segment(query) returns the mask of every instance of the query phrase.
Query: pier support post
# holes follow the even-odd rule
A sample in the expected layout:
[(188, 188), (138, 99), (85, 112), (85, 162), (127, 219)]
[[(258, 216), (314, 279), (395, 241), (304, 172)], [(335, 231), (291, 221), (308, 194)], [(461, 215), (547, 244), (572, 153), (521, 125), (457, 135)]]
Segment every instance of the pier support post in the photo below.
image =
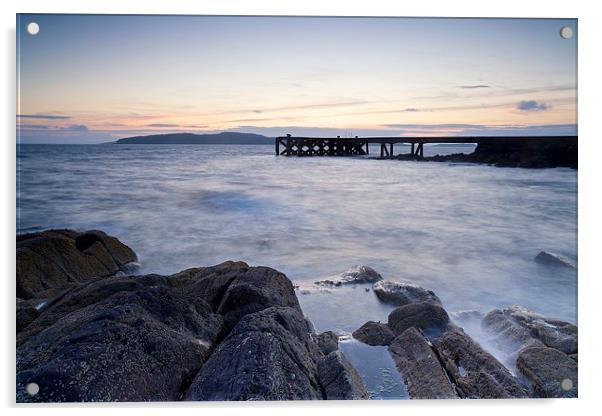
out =
[(280, 142), (280, 138), (276, 138), (275, 141), (275, 152), (276, 156), (279, 156), (280, 154), (280, 146), (279, 148)]
[(391, 157), (392, 158), (394, 153), (393, 152), (394, 145), (395, 144), (391, 143), (389, 145), (389, 157)]

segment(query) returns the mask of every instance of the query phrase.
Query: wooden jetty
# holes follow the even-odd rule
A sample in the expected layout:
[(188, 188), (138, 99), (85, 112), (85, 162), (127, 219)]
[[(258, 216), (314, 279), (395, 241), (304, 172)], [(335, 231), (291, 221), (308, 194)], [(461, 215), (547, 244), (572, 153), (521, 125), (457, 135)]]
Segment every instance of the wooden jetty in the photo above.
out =
[(424, 144), (428, 143), (433, 144), (511, 144), (519, 142), (525, 143), (526, 141), (534, 145), (543, 145), (553, 143), (576, 142), (578, 136), (493, 136), (467, 137), (459, 136), (437, 137), (373, 137), (361, 138), (357, 136), (352, 138), (311, 137), (294, 137), (290, 135), (275, 138), (275, 154), (279, 156), (347, 156), (370, 155), (369, 144), (380, 144), (380, 158), (394, 158), (394, 144), (401, 144), (411, 145), (409, 155), (417, 159), (424, 157)]

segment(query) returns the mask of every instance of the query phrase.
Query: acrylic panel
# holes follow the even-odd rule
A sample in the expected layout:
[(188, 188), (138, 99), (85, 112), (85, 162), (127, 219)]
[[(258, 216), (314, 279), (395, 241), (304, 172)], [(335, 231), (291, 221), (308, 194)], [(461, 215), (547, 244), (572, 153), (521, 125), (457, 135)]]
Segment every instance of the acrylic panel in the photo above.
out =
[(17, 16), (16, 402), (96, 402), (285, 400), (366, 400), (577, 397), (577, 19), (562, 19), (105, 15), (21, 14)]

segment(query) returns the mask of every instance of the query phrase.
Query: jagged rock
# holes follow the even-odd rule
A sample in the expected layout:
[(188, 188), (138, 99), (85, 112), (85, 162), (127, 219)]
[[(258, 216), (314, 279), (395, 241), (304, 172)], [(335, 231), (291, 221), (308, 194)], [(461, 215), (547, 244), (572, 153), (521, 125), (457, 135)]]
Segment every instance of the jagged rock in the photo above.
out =
[(130, 265), (137, 261), (136, 254), (128, 247), (115, 238), (108, 235), (101, 231), (89, 231), (81, 233), (70, 230), (51, 230), (42, 232), (22, 235), (17, 236), (16, 268), (17, 272), (16, 279), (17, 297), (24, 299), (53, 297), (63, 289), (72, 285), (83, 282), (95, 277), (104, 277), (113, 275), (120, 271), (130, 271)]
[(417, 303), (412, 303), (399, 307), (391, 312), (388, 317), (388, 325), (395, 335), (401, 335), (407, 328), (412, 327), (425, 331), (440, 331), (448, 325), (449, 321), (449, 317), (447, 313), (441, 306), (428, 302), (421, 302)]
[(237, 275), (230, 283), (225, 292), (217, 309), (217, 313), (223, 316), (226, 329), (232, 328), (243, 316), (274, 306), (290, 307), (302, 313), (291, 281), (283, 274), (273, 269), (266, 267), (252, 267)]
[(339, 346), (338, 341), (339, 343), (339, 337), (333, 331), (327, 331), (315, 336), (316, 342), (323, 353), (323, 354), (327, 355), (332, 352), (338, 350)]
[(380, 322), (369, 321), (365, 323), (352, 334), (354, 338), (366, 344), (374, 346), (384, 346), (389, 345), (395, 336), (387, 324), (380, 323)]
[(559, 320), (546, 317), (518, 306), (512, 306), (502, 310), (494, 310), (488, 313), (483, 320), (483, 327), (496, 336), (497, 341), (510, 340), (514, 342), (515, 347), (522, 348), (529, 346), (538, 346), (538, 343), (554, 348), (568, 354), (578, 353), (578, 329), (575, 325)]
[(374, 283), (383, 279), (382, 276), (370, 267), (361, 265), (355, 265), (346, 271), (330, 279), (326, 279), (315, 283), (320, 285), (335, 286), (339, 286), (349, 284), (355, 284)]
[(437, 357), (436, 353), (430, 346), (428, 342), (416, 328), (410, 327), (392, 341), (389, 347), (389, 351), (396, 365), (404, 380), (410, 399), (449, 399), (458, 397), (454, 387)]
[(429, 302), (440, 305), (441, 302), (434, 292), (425, 289), (410, 282), (406, 281), (395, 282), (391, 281), (379, 281), (373, 285), (373, 290), (376, 295), (382, 302), (400, 306), (415, 302)]
[(271, 307), (242, 317), (224, 340), (219, 344), (209, 359), (198, 373), (185, 396), (186, 400), (295, 400), (324, 399), (317, 373), (317, 362), (323, 355), (315, 342), (311, 339), (309, 329), (303, 316), (298, 309), (289, 307)]
[(542, 251), (535, 257), (535, 261), (541, 264), (561, 267), (574, 269), (576, 268), (573, 263), (569, 260), (560, 255), (546, 251)]
[(443, 363), (448, 375), (455, 385), (458, 393), (462, 398), (505, 398), (526, 397), (526, 392), (516, 379), (512, 375), (499, 361), (486, 351), (460, 328), (456, 327), (450, 327), (439, 336), (434, 338), (432, 343), (440, 358)]
[(188, 290), (196, 293), (201, 296), (212, 306), (213, 310), (217, 310), (227, 289), (234, 279), (240, 275), (245, 273), (249, 268), (248, 264), (241, 262), (227, 261), (214, 266), (188, 269), (175, 274), (169, 277), (170, 284), (179, 287), (188, 287)]
[[(222, 317), (213, 313), (207, 302), (193, 294), (165, 285), (165, 279), (157, 275), (138, 278), (105, 278), (81, 285), (45, 311), (22, 332), (17, 351), (17, 401), (58, 402), (178, 400), (207, 357), (222, 328)], [(26, 386), (30, 383), (37, 383), (41, 389), (36, 396), (28, 396)]]
[(39, 312), (34, 303), (34, 302), (21, 299), (17, 297), (16, 304), (16, 332), (18, 333), (33, 321), (39, 316)]
[(532, 347), (523, 349), (519, 354), (517, 361), (517, 366), (520, 371), (532, 385), (535, 393), (539, 397), (553, 398), (556, 397), (577, 397), (578, 393), (578, 381), (577, 362), (562, 352), (552, 348), (546, 347)]
[(318, 363), (318, 375), (326, 396), (327, 400), (350, 400), (369, 399), (368, 393), (361, 377), (349, 362), (341, 351), (333, 351), (321, 359)]

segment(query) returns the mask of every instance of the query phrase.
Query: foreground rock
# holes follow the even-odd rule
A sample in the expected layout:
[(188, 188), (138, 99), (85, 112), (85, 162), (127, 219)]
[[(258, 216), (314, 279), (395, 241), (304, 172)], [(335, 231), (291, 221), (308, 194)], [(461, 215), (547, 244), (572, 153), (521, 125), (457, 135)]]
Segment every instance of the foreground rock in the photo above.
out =
[(369, 399), (368, 393), (361, 377), (340, 351), (333, 351), (319, 361), (318, 366), (318, 373), (326, 395), (327, 400), (352, 400)]
[(569, 397), (567, 398), (577, 397), (578, 383), (577, 362), (567, 355), (553, 348), (543, 347), (529, 347), (521, 351), (517, 360), (517, 367), (525, 376), (533, 387), (536, 397), (552, 398)]
[[(106, 278), (84, 285), (46, 311), (19, 335), (17, 353), (17, 401), (59, 402), (176, 400), (206, 359), (222, 327), (222, 317), (214, 313), (206, 302), (193, 294), (174, 289), (164, 283), (164, 277), (148, 276), (142, 279), (118, 278)], [(36, 383), (41, 389), (33, 398), (24, 391), (29, 383)]]
[(108, 235), (101, 231), (89, 231), (81, 233), (70, 230), (52, 230), (37, 233), (18, 235), (17, 240), (16, 262), (17, 276), (16, 284), (17, 288), (17, 297), (24, 299), (53, 297), (62, 290), (75, 284), (84, 282), (96, 277), (104, 277), (113, 275), (118, 272), (130, 270), (132, 263), (137, 261), (137, 256), (131, 249), (115, 238)]
[(545, 251), (541, 251), (535, 258), (535, 261), (541, 264), (560, 267), (566, 268), (575, 269), (575, 266), (567, 259), (557, 254)]
[(416, 302), (429, 302), (440, 305), (442, 303), (437, 296), (432, 292), (410, 282), (404, 281), (400, 282), (386, 281), (379, 281), (373, 285), (373, 290), (376, 295), (382, 302), (392, 304), (397, 306), (401, 306)]
[(316, 284), (330, 286), (336, 286), (356, 284), (374, 283), (383, 279), (382, 276), (369, 266), (357, 265), (340, 274), (329, 279), (316, 282)]
[(527, 393), (518, 381), (497, 359), (487, 352), (460, 328), (450, 322), (449, 316), (440, 303), (431, 299), (439, 299), (432, 293), (414, 286), (412, 291), (427, 296), (427, 301), (420, 297), (392, 311), (388, 318), (388, 326), (396, 336), (389, 348), (390, 353), (403, 377), (411, 398), (450, 398), (454, 397), (467, 398), (515, 398), (526, 397)]
[(186, 395), (186, 400), (299, 400), (322, 399), (321, 385), (317, 370), (317, 360), (323, 356), (317, 345), (312, 342), (305, 319), (298, 310), (288, 307), (273, 307), (246, 316), (236, 325), (228, 336), (217, 348), (195, 378)]
[(391, 312), (388, 317), (388, 325), (395, 335), (401, 335), (407, 329), (411, 327), (427, 332), (441, 332), (449, 323), (449, 317), (447, 313), (441, 306), (428, 302), (418, 302), (409, 304), (400, 307)]
[(352, 336), (359, 341), (372, 346), (388, 346), (395, 337), (395, 336), (387, 324), (379, 323), (381, 322), (368, 321), (352, 333)]
[[(357, 373), (338, 349), (338, 341), (333, 333), (314, 334), (310, 323), (303, 315), (290, 281), (281, 272), (265, 267), (250, 267), (244, 262), (225, 262), (217, 266), (189, 269), (171, 276), (107, 276), (88, 277), (82, 282), (70, 282), (70, 286), (51, 299), (40, 309), (33, 300), (18, 300), (17, 369), (17, 402), (30, 402), (225, 400), (278, 400), (367, 398), (367, 394)], [(39, 392), (32, 397), (26, 392), (30, 382), (39, 385)], [(72, 263), (73, 272), (83, 277), (87, 264), (81, 263), (82, 271)]]
[(399, 336), (393, 340), (389, 348), (392, 357), (405, 382), (409, 397), (415, 399), (443, 399), (458, 398), (455, 388), (441, 364), (435, 352), (421, 333), (412, 326), (406, 330)]
[(501, 346), (506, 346), (510, 345), (517, 349), (540, 344), (557, 349), (567, 354), (576, 354), (578, 350), (578, 333), (577, 326), (560, 320), (548, 318), (518, 306), (512, 306), (502, 310), (494, 310), (488, 313), (483, 319), (482, 326), (491, 333)]
[(432, 342), (434, 347), (438, 353), (449, 377), (453, 381), (460, 396), (464, 398), (516, 398), (527, 397), (526, 392), (515, 377), (495, 358), (486, 351), (460, 328), (454, 326), (443, 332), (441, 336), (434, 338)]

